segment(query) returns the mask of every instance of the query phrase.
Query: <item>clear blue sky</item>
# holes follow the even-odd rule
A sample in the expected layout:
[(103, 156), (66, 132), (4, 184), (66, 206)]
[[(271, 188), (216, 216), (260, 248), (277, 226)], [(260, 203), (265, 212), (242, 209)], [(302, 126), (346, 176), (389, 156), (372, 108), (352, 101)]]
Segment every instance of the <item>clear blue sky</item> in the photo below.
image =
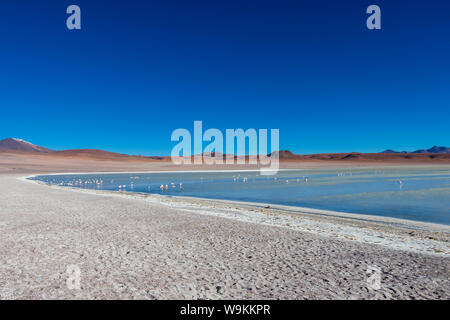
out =
[[(170, 141), (171, 132), (178, 127), (192, 129), (194, 120), (202, 120), (205, 128), (280, 128), (280, 149), (289, 149), (297, 153), (372, 151), (427, 148), (433, 145), (450, 145), (450, 1), (377, 0), (253, 1), (165, 1), (5, 0), (0, 2), (0, 111), (1, 117), (0, 138), (17, 137), (54, 149), (97, 148), (126, 153), (153, 155), (167, 155), (175, 143)], [(66, 7), (71, 4), (80, 5), (82, 12), (82, 31), (69, 31), (66, 27)], [(367, 5), (378, 4), (382, 11), (382, 30), (370, 31), (365, 27)]]

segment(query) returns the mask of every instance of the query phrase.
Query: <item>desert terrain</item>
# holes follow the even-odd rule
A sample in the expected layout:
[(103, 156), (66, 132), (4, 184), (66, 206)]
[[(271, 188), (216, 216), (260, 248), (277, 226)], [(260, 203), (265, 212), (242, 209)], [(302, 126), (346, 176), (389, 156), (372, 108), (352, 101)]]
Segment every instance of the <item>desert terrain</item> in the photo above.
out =
[[(356, 218), (349, 215), (303, 210), (288, 213), (282, 208), (267, 208), (245, 204), (197, 199), (168, 198), (163, 196), (143, 196), (110, 192), (93, 192), (48, 186), (23, 179), (30, 175), (61, 172), (145, 171), (187, 169), (173, 165), (168, 161), (153, 159), (101, 159), (84, 156), (60, 156), (14, 152), (1, 152), (0, 158), (0, 299), (450, 299), (450, 266), (449, 231), (448, 226), (393, 221), (388, 219)], [(321, 160), (295, 161), (281, 161), (282, 168), (308, 168), (330, 166), (330, 162)], [(80, 269), (80, 289), (70, 289), (67, 285), (70, 265)], [(368, 270), (374, 266), (381, 271), (381, 287), (375, 290), (368, 285)], [(377, 165), (373, 162), (341, 160), (337, 166)]]

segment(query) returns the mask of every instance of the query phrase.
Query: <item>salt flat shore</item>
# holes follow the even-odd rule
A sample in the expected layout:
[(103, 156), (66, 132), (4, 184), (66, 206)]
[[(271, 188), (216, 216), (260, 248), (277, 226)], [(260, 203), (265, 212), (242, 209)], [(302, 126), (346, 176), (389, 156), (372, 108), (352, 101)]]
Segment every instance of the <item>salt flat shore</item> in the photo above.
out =
[[(52, 187), (21, 179), (24, 175), (4, 174), (0, 176), (0, 299), (450, 299), (450, 270), (449, 231), (447, 226), (378, 219), (304, 209), (292, 210), (288, 208), (220, 201), (81, 190)], [(69, 289), (67, 267), (75, 264), (80, 270), (80, 289)], [(367, 270), (374, 267), (381, 269), (381, 286), (377, 291), (369, 285)]]

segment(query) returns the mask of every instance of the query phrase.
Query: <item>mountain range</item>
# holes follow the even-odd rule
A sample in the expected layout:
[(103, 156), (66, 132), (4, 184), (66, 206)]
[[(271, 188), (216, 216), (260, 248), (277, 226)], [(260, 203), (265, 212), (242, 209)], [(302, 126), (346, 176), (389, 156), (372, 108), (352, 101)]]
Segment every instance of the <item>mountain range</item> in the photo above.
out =
[[(308, 160), (312, 161), (321, 160), (337, 160), (360, 161), (408, 161), (415, 160), (420, 161), (439, 160), (450, 161), (450, 148), (435, 146), (429, 149), (417, 150), (412, 152), (402, 151), (386, 150), (380, 153), (360, 153), (356, 152), (344, 153), (328, 153), (305, 155), (295, 154), (288, 150), (280, 150), (278, 153), (280, 161), (300, 161)], [(148, 156), (140, 156), (123, 154), (94, 149), (77, 149), (57, 151), (33, 144), (24, 140), (15, 138), (8, 138), (0, 141), (0, 152), (5, 153), (20, 153), (32, 155), (42, 155), (61, 158), (103, 160), (126, 161), (170, 161), (170, 157)]]
[(423, 153), (440, 154), (450, 154), (450, 148), (441, 146), (434, 146), (428, 149), (421, 149), (414, 151), (396, 151), (389, 149), (382, 152), (381, 153), (397, 154), (400, 153), (406, 154), (406, 153), (425, 154)]

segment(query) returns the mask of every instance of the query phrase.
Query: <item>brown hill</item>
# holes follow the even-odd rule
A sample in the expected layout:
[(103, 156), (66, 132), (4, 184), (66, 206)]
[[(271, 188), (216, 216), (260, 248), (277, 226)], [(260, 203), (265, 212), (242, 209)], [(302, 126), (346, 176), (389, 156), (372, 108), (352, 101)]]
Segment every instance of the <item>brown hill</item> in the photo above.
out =
[(123, 154), (94, 149), (74, 149), (70, 150), (58, 151), (53, 151), (48, 154), (56, 157), (77, 158), (82, 159), (105, 160), (113, 160), (136, 161), (159, 160), (166, 160), (171, 158), (169, 157), (160, 157), (154, 156), (150, 157), (144, 156), (139, 156)]
[(29, 142), (25, 141), (21, 139), (12, 138), (8, 138), (6, 139), (0, 140), (0, 150), (5, 151), (11, 150), (12, 151), (36, 152), (51, 152), (52, 150), (39, 146), (33, 144)]

